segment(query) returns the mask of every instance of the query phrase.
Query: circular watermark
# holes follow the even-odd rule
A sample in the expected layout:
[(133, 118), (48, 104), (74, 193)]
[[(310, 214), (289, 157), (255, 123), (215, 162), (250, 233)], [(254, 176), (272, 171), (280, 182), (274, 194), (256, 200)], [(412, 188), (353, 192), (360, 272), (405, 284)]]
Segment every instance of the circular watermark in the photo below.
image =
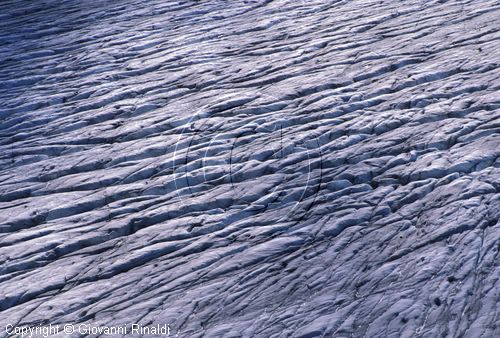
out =
[(217, 98), (196, 111), (182, 127), (175, 147), (172, 164), (176, 193), (181, 200), (203, 196), (221, 200), (221, 206), (225, 209), (240, 209), (257, 214), (268, 212), (275, 213), (273, 221), (297, 221), (303, 218), (307, 212), (311, 208), (320, 189), (322, 174), (322, 157), (319, 139), (300, 122), (301, 116), (301, 107), (290, 107), (276, 96), (255, 91), (250, 93), (235, 93)]

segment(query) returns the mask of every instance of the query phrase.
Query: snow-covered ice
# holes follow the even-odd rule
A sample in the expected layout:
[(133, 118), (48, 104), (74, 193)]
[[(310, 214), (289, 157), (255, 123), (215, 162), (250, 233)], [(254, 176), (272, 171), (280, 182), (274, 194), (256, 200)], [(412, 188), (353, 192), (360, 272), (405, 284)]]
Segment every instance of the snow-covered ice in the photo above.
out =
[(0, 336), (6, 336), (5, 325), (24, 326), (78, 324), (117, 326), (133, 323), (169, 325), (174, 336), (195, 337), (499, 337), (500, 139), (500, 2), (492, 0), (364, 1), (295, 1), (291, 0), (205, 1), (107, 1), (2, 1), (0, 14)]

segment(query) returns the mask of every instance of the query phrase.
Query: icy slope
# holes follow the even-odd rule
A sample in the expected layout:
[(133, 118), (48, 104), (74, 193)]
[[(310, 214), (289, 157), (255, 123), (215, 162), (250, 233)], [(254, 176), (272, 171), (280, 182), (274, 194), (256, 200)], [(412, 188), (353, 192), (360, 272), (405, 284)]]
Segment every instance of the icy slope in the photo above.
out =
[(500, 172), (500, 72), (500, 3), (496, 1), (130, 1), (4, 1), (0, 3), (0, 326), (21, 325), (84, 323), (93, 325), (168, 324), (179, 337), (498, 337)]

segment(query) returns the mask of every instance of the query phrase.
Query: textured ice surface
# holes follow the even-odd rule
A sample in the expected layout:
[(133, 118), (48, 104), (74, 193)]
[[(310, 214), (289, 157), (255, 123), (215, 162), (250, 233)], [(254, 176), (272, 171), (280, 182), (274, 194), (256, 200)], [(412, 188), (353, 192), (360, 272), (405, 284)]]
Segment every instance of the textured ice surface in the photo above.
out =
[(500, 3), (496, 1), (131, 1), (2, 1), (0, 7), (0, 325), (23, 325), (81, 323), (104, 325), (167, 323), (182, 337), (499, 337), (499, 286), (500, 90)]

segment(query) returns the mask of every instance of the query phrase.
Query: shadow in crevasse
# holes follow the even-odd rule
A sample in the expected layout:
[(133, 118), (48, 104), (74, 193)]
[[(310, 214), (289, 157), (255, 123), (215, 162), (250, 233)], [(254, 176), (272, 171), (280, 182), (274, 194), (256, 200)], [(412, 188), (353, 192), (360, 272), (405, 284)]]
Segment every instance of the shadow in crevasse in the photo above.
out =
[[(92, 43), (102, 35), (111, 24), (119, 20), (123, 20), (123, 15), (127, 14), (127, 5), (114, 1), (86, 1), (76, 0), (60, 1), (56, 0), (40, 1), (0, 1), (0, 98), (4, 103), (0, 110), (0, 120), (11, 117), (14, 111), (9, 111), (25, 103), (17, 97), (22, 93), (36, 94), (35, 86), (60, 71), (69, 70), (77, 74), (81, 67), (80, 60), (92, 53), (96, 53), (96, 45)], [(51, 84), (51, 88), (56, 90), (57, 86)], [(142, 5), (139, 2), (135, 8)]]

